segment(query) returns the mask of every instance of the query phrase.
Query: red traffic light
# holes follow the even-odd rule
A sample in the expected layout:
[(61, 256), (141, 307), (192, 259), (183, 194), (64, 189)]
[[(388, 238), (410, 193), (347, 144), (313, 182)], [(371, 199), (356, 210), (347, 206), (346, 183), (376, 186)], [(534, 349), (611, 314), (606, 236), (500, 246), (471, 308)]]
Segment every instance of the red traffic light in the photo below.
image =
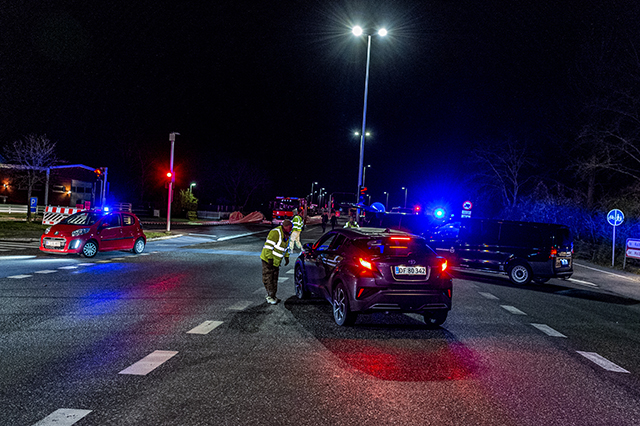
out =
[(169, 179), (170, 178), (172, 177), (172, 172), (167, 172), (166, 175)]

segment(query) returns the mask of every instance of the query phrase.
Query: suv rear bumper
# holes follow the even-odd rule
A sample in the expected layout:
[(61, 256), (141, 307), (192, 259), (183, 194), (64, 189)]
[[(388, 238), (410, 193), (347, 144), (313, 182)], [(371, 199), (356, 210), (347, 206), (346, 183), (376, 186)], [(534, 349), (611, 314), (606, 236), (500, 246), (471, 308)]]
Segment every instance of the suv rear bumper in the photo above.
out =
[(451, 299), (448, 295), (451, 288), (448, 289), (418, 290), (414, 289), (400, 290), (395, 289), (391, 290), (381, 290), (363, 299), (356, 299), (351, 301), (351, 310), (359, 312), (393, 311), (400, 312), (423, 312), (435, 310), (451, 310)]

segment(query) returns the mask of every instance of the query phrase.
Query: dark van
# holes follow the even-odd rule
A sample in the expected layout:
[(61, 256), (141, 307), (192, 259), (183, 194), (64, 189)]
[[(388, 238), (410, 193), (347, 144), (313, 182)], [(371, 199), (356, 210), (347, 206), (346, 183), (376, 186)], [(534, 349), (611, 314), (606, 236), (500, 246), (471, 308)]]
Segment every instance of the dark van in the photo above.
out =
[(573, 244), (570, 230), (565, 225), (542, 223), (509, 221), (492, 219), (470, 218), (440, 226), (431, 236), (429, 244), (440, 255), (449, 259), (452, 265), (463, 269), (506, 274), (514, 284), (528, 284), (532, 279), (542, 284), (552, 278), (569, 278), (573, 272), (572, 252)]

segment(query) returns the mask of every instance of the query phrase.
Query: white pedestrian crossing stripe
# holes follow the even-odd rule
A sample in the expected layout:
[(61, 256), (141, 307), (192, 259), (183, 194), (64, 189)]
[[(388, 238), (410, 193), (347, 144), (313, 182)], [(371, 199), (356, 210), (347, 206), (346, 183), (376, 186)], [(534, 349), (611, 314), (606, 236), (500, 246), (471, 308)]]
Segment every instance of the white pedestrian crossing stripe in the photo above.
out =
[(245, 309), (251, 305), (253, 303), (250, 301), (240, 301), (232, 305), (227, 308), (229, 310), (233, 310), (240, 311)]
[(576, 351), (581, 355), (603, 368), (609, 371), (616, 372), (626, 373), (630, 373), (629, 371), (621, 367), (598, 354), (594, 352), (590, 352)]
[(222, 321), (206, 321), (201, 324), (190, 330), (186, 333), (193, 334), (207, 334), (214, 329), (223, 323)]
[(560, 337), (565, 338), (568, 337), (545, 324), (540, 324), (532, 323), (531, 325), (549, 336), (554, 337)]
[(33, 275), (21, 274), (19, 275), (9, 276), (6, 278), (17, 279), (21, 279), (30, 277)]
[(507, 305), (499, 305), (503, 308), (513, 314), (518, 315), (527, 315), (526, 313), (520, 310), (513, 306)]

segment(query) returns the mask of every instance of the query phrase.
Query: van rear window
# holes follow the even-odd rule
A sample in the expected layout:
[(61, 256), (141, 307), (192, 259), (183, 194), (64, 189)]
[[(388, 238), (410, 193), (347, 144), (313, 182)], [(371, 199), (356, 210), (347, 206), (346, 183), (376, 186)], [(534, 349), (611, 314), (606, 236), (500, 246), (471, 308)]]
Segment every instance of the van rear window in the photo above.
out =
[(371, 255), (400, 256), (406, 256), (410, 254), (425, 255), (436, 255), (434, 251), (429, 247), (423, 238), (399, 236), (397, 237), (386, 237), (375, 239), (356, 239), (353, 243), (356, 247), (367, 252)]

